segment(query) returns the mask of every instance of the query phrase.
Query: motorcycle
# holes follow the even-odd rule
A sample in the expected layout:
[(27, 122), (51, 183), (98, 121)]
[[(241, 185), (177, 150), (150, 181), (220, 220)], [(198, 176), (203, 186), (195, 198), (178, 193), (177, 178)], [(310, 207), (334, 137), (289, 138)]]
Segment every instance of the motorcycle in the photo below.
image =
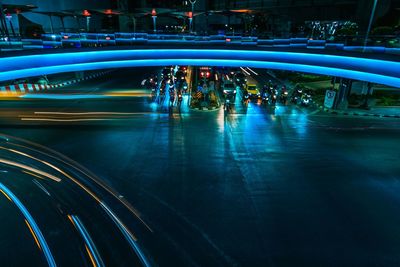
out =
[(276, 104), (278, 96), (277, 95), (278, 93), (276, 89), (275, 88), (272, 92), (271, 99), (271, 104), (274, 105)]
[(247, 91), (246, 90), (243, 94), (242, 100), (244, 105), (247, 106), (250, 100), (250, 97)]
[(281, 103), (286, 104), (286, 103), (288, 99), (288, 95), (289, 95), (287, 90), (285, 89), (281, 91), (283, 92), (282, 93), (280, 99)]
[(270, 97), (268, 92), (266, 90), (262, 95), (262, 100), (261, 100), (263, 104), (269, 104)]
[(186, 81), (184, 81), (183, 84), (183, 91), (186, 95), (188, 92), (188, 85)]
[(174, 106), (175, 99), (175, 95), (173, 91), (172, 93), (170, 90), (169, 95), (169, 106), (172, 107)]
[(224, 104), (224, 111), (226, 112), (230, 112), (231, 108), (230, 99), (228, 98), (226, 98)]
[(301, 98), (301, 105), (307, 107), (312, 103), (312, 99), (310, 94), (304, 94)]
[(183, 97), (181, 91), (178, 93), (177, 105), (179, 109), (180, 112), (182, 101), (183, 101)]
[(154, 100), (156, 97), (157, 96), (156, 87), (152, 87), (151, 90), (151, 98)]
[(303, 94), (303, 90), (298, 88), (296, 89), (295, 90), (292, 95), (291, 100), (292, 103), (298, 105), (296, 104), (301, 104), (301, 98)]

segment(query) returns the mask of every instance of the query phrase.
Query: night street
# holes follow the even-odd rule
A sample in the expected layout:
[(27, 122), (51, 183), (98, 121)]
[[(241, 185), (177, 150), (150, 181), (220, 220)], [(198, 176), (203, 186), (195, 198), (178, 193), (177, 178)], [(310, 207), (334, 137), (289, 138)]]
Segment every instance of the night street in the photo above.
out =
[[(398, 181), (400, 152), (400, 145), (397, 141), (400, 130), (400, 120), (336, 116), (321, 112), (310, 114), (295, 106), (276, 106), (275, 116), (265, 107), (250, 102), (247, 114), (225, 114), (223, 109), (207, 112), (193, 111), (180, 115), (176, 113), (152, 112), (147, 95), (117, 101), (89, 100), (83, 107), (88, 112), (131, 112), (135, 114), (116, 123), (112, 121), (89, 122), (45, 122), (46, 126), (2, 126), (0, 132), (44, 145), (65, 155), (86, 167), (112, 187), (137, 209), (153, 231), (151, 244), (146, 243), (146, 249), (161, 265), (178, 266), (186, 265), (203, 266), (235, 265), (248, 266), (394, 266), (400, 264), (398, 250), (400, 246)], [(134, 88), (140, 79), (130, 84), (116, 73), (93, 85), (100, 93), (106, 89), (121, 89)], [(73, 112), (74, 101), (58, 100), (55, 111)], [(90, 85), (90, 81), (79, 89), (84, 93)], [(157, 250), (161, 247), (167, 247), (169, 252)], [(48, 101), (50, 107), (56, 102)]]
[(225, 0), (0, 0), (0, 267), (354, 267), (400, 267), (400, 0), (318, 0)]

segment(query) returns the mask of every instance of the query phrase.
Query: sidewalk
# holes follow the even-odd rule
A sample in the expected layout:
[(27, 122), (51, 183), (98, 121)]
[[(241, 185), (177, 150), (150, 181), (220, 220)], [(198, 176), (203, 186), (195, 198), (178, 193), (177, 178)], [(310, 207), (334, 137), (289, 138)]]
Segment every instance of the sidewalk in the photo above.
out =
[(349, 108), (348, 111), (356, 112), (357, 113), (374, 114), (374, 115), (378, 114), (383, 117), (400, 117), (400, 106), (388, 106), (386, 107), (372, 107), (368, 110), (365, 110), (353, 108)]
[(387, 107), (380, 107), (372, 108), (369, 110), (365, 110), (353, 108), (349, 108), (345, 110), (336, 110), (328, 109), (322, 106), (318, 106), (321, 111), (327, 112), (331, 114), (340, 115), (359, 116), (370, 117), (393, 118), (400, 118), (400, 108), (399, 106)]

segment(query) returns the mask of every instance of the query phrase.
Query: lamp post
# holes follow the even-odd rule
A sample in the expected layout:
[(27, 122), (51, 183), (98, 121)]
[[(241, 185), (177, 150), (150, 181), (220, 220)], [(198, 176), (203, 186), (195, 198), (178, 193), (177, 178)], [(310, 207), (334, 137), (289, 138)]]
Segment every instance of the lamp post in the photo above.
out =
[(113, 19), (113, 10), (111, 9), (106, 9), (104, 12), (104, 14), (108, 17), (109, 23), (109, 30), (113, 31), (112, 30), (115, 32), (117, 30), (114, 26)]
[(365, 52), (369, 36), (370, 31), (371, 29), (375, 14), (377, 4), (378, 0), (374, 0), (374, 2), (372, 8), (369, 22), (365, 38), (364, 43), (363, 53), (364, 52)]
[(155, 9), (152, 9), (151, 16), (152, 14), (153, 23), (153, 27), (154, 29), (153, 30), (155, 34), (157, 31), (156, 23), (157, 17), (157, 13)]
[(55, 34), (54, 33), (54, 27), (51, 13), (49, 16), (50, 22), (51, 33)]
[(83, 13), (83, 15), (86, 19), (86, 31), (89, 32), (90, 28), (90, 24), (91, 14), (88, 10), (84, 10)]
[(188, 14), (189, 24), (189, 32), (192, 33), (193, 31), (193, 12), (189, 12)]
[(132, 16), (133, 27), (134, 37), (136, 37), (136, 17), (134, 16)]
[(16, 37), (14, 29), (12, 22), (12, 15), (9, 13), (7, 13), (5, 17), (9, 22), (9, 23), (13, 36)]
[(191, 32), (193, 32), (193, 27), (194, 29), (193, 25), (194, 21), (193, 20), (194, 9), (195, 3), (198, 1), (196, 0), (189, 0), (191, 4), (191, 8), (192, 18), (190, 20), (191, 28)]

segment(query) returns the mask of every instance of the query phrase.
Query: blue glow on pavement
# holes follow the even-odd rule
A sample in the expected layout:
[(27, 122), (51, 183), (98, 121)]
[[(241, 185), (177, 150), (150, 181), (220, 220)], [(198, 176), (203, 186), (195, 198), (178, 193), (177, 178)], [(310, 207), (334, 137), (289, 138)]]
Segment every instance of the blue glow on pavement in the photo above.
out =
[(63, 53), (0, 58), (0, 80), (12, 80), (17, 78), (64, 72), (110, 68), (156, 66), (168, 65), (221, 66), (265, 68), (304, 72), (341, 77), (372, 82), (391, 86), (400, 87), (400, 62), (373, 59), (321, 54), (270, 51), (205, 49), (155, 49), (153, 50), (122, 50)]
[(37, 225), (35, 221), (26, 208), (20, 201), (6, 186), (1, 183), (0, 184), (0, 188), (15, 204), (19, 209), (28, 222), (35, 234), (41, 247), (42, 247), (43, 251), (49, 266), (51, 267), (55, 267), (56, 265), (52, 254), (42, 233)]

